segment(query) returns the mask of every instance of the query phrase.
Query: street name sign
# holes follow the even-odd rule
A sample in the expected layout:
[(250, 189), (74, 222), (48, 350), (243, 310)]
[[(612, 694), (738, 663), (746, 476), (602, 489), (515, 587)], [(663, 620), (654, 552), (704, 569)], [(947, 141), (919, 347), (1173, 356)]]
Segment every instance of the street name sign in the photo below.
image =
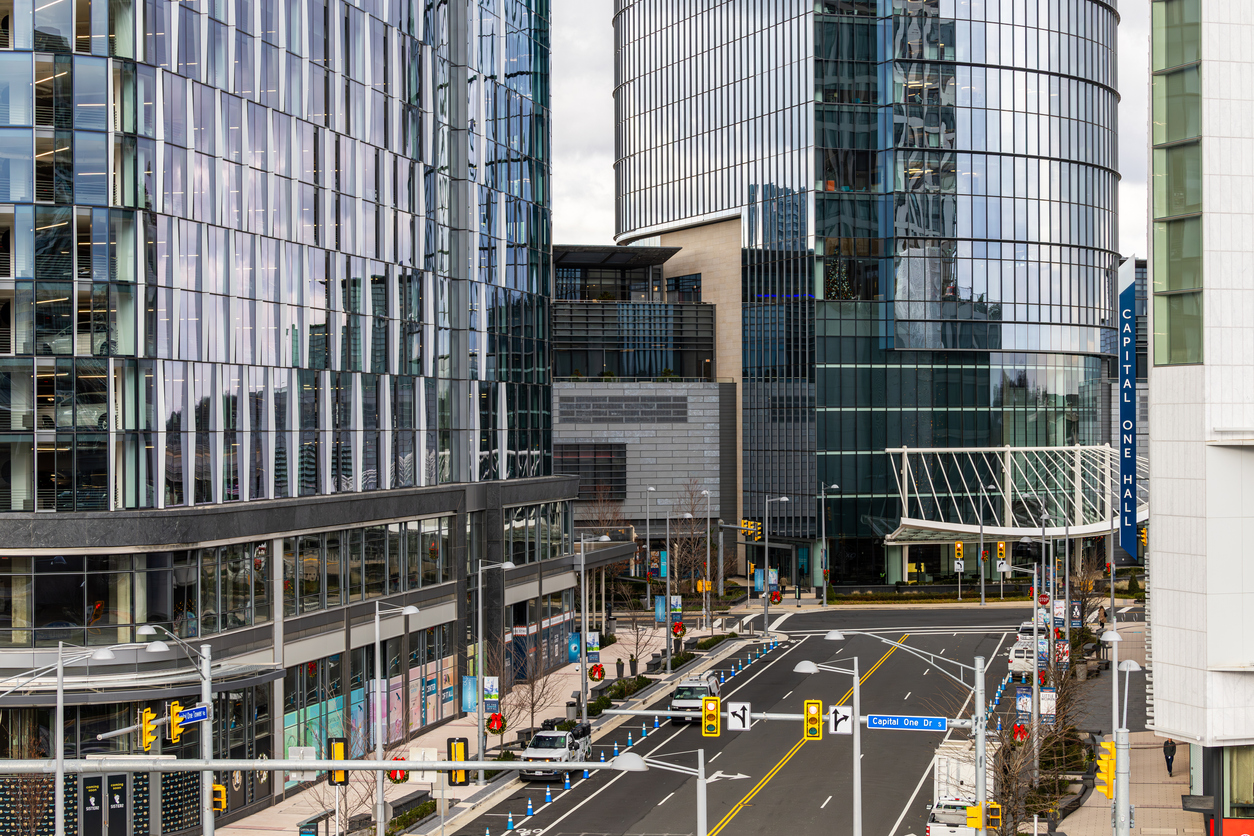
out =
[(867, 728), (897, 730), (932, 731), (947, 731), (948, 718), (940, 717), (891, 715), (867, 714)]
[(180, 721), (185, 724), (203, 721), (208, 719), (208, 710), (207, 706), (196, 706), (183, 709), (180, 713)]

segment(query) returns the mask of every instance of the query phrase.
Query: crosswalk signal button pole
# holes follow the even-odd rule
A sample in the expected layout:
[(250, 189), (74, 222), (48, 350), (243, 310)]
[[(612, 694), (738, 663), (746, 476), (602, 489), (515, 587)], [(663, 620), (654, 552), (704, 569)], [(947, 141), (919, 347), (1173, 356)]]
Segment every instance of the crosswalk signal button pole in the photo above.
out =
[(805, 700), (803, 709), (804, 739), (809, 740), (817, 740), (822, 738), (822, 725), (824, 716), (822, 708), (822, 702), (818, 700)]
[(1100, 746), (1100, 753), (1097, 758), (1096, 789), (1109, 799), (1113, 799), (1114, 795), (1116, 765), (1115, 764), (1115, 744), (1111, 742), (1102, 742)]
[(702, 736), (707, 737), (718, 737), (720, 733), (721, 710), (719, 697), (708, 697), (702, 697)]

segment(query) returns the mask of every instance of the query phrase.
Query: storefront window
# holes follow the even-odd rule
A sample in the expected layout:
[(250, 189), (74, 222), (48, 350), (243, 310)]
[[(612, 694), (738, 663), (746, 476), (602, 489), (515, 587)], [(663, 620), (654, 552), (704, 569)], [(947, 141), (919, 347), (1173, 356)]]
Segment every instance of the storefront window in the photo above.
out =
[(1254, 818), (1254, 746), (1238, 746), (1225, 749), (1228, 759), (1227, 780), (1227, 816), (1234, 818)]

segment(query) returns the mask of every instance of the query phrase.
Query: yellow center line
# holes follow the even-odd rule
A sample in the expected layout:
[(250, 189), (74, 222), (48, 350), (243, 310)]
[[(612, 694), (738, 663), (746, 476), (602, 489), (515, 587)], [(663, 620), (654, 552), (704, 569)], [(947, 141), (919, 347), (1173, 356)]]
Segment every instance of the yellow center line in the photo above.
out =
[[(743, 809), (788, 762), (799, 750), (806, 740), (803, 736), (781, 759), (724, 817), (716, 826), (708, 831), (708, 836), (717, 836), (738, 813)], [(892, 647), (864, 674), (859, 679), (860, 683), (865, 683), (868, 678), (881, 667), (897, 648)], [(852, 687), (839, 699), (838, 704), (842, 704), (852, 696)], [(903, 634), (898, 641), (903, 643), (910, 634)]]

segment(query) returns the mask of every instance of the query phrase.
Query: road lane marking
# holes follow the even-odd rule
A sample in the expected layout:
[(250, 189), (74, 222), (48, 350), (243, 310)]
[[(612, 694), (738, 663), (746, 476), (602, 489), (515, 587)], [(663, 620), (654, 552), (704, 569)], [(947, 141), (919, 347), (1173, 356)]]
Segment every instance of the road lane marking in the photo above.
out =
[(903, 699), (903, 701), (906, 700), (908, 700), (912, 692), (907, 692), (907, 693)]
[[(555, 827), (575, 812), (628, 773), (624, 772), (619, 772), (606, 783), (577, 804), (549, 825), (540, 828), (536, 831), (537, 835)], [(746, 686), (755, 679), (804, 643), (806, 636), (793, 642), (791, 646), (778, 655), (759, 671), (727, 692), (727, 696), (731, 696)], [(681, 726), (650, 750), (643, 755), (647, 757), (656, 753), (672, 740), (684, 731), (687, 727)], [(842, 701), (852, 693), (852, 688)], [(520, 824), (528, 819), (522, 819), (517, 823)]]
[(790, 612), (786, 612), (775, 620), (771, 625), (769, 629), (773, 631), (779, 629), (784, 622), (795, 613)]
[(926, 676), (930, 671), (930, 669), (925, 669), (924, 674), (922, 675)]
[(708, 763), (711, 763), (719, 757), (723, 752), (721, 749), (720, 751), (715, 754), (709, 759)]
[(1128, 606), (1118, 610), (1118, 614), (1122, 614), (1127, 613), (1134, 608), (1130, 606)]
[(820, 807), (820, 809), (824, 809), (831, 800), (833, 796), (829, 795), (827, 798)]
[(673, 791), (660, 801), (656, 806), (661, 806), (676, 793)]
[[(887, 836), (894, 836), (916, 798), (925, 780), (934, 768), (936, 758), (933, 756), (923, 773), (914, 791), (901, 812), (893, 827), (889, 832)], [(1009, 633), (1002, 635), (997, 645), (991, 655), (996, 658)], [(970, 691), (967, 695), (958, 713), (960, 716), (974, 696), (974, 692)], [(953, 733), (952, 726), (947, 732), (942, 741), (948, 740)]]
[[(807, 740), (803, 737), (784, 756), (723, 818), (716, 826), (708, 830), (708, 836), (717, 836), (738, 813), (753, 800), (753, 799), (788, 762)], [(891, 647), (858, 681), (863, 684), (873, 673), (879, 669), (892, 654), (896, 651), (897, 647)], [(852, 694), (852, 686), (836, 703), (843, 704)], [(907, 632), (901, 636), (898, 642), (903, 642), (910, 636)]]
[(781, 698), (781, 701), (788, 698), (788, 697), (792, 695), (793, 691), (789, 691), (788, 693), (784, 695), (785, 696)]

